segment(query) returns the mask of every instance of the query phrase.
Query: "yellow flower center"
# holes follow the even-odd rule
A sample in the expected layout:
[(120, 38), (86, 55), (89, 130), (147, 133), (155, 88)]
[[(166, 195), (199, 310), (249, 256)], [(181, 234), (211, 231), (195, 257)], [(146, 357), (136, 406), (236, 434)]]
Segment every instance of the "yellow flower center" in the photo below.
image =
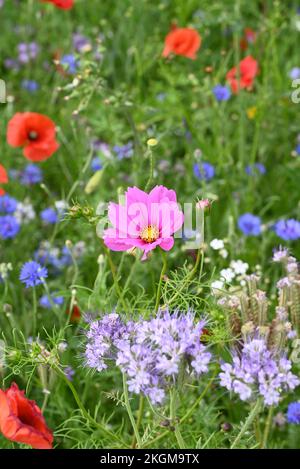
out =
[(140, 238), (145, 242), (147, 243), (151, 243), (155, 241), (159, 236), (159, 232), (158, 228), (154, 225), (148, 225), (147, 227), (143, 228), (140, 234)]

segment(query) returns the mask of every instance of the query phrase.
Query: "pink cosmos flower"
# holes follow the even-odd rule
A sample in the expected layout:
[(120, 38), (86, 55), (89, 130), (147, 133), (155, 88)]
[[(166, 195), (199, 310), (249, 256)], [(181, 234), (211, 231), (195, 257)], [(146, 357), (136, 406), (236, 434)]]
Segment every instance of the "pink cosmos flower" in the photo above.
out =
[(110, 249), (114, 251), (126, 251), (132, 248), (138, 248), (144, 251), (142, 260), (146, 259), (149, 252), (159, 245), (164, 251), (168, 251), (174, 246), (174, 239), (172, 235), (181, 228), (184, 220), (184, 216), (178, 205), (175, 191), (169, 190), (163, 186), (156, 186), (149, 194), (135, 187), (129, 188), (125, 194), (125, 205), (117, 204), (110, 202), (108, 210), (108, 216), (113, 227), (106, 229), (103, 237), (105, 245)]

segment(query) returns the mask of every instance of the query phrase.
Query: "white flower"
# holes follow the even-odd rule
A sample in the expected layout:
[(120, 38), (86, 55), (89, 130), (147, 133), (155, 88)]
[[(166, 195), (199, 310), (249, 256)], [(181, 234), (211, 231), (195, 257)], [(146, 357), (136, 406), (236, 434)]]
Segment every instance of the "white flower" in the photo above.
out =
[(32, 220), (34, 219), (36, 215), (34, 210), (32, 204), (26, 201), (24, 202), (19, 202), (17, 205), (16, 210), (14, 214), (15, 217), (20, 224), (27, 224)]
[(226, 268), (228, 269), (222, 269), (220, 273), (221, 278), (223, 278), (226, 282), (230, 283), (235, 277), (236, 274), (235, 273), (231, 268)]
[(60, 201), (55, 201), (55, 204), (54, 204), (60, 218), (63, 218), (67, 212), (69, 207), (68, 203), (67, 202), (63, 200), (58, 200)]
[(217, 280), (211, 283), (211, 288), (214, 290), (222, 290), (224, 286), (224, 282), (220, 280)]
[(210, 243), (211, 248), (215, 250), (219, 250), (224, 248), (224, 241), (219, 239), (213, 239)]
[(83, 256), (85, 254), (86, 250), (86, 243), (83, 241), (79, 241), (74, 245), (73, 250), (73, 254), (75, 258), (79, 258)]
[(225, 249), (221, 249), (219, 253), (220, 254), (222, 258), (226, 259), (228, 256), (228, 251)]
[(12, 264), (10, 263), (1, 263), (0, 266), (0, 278), (3, 280), (7, 278), (8, 276), (9, 271), (12, 271)]
[(249, 267), (248, 263), (246, 263), (240, 260), (234, 261), (235, 260), (231, 261), (230, 266), (234, 271), (236, 275), (245, 275)]
[(58, 344), (58, 348), (59, 352), (64, 352), (68, 347), (68, 346), (67, 342), (63, 341)]

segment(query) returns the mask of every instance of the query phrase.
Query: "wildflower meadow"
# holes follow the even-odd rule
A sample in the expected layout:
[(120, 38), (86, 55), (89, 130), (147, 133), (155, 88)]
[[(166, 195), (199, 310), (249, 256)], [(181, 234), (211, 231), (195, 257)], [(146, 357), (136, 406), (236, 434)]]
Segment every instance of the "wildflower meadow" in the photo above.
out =
[[(283, 0), (0, 0), (1, 35), (0, 80), (0, 449), (102, 450), (130, 454), (157, 450), (173, 457), (192, 451), (196, 462), (201, 451), (215, 449), (300, 449), (300, 169), (300, 2)], [(103, 462), (130, 463), (104, 456)]]

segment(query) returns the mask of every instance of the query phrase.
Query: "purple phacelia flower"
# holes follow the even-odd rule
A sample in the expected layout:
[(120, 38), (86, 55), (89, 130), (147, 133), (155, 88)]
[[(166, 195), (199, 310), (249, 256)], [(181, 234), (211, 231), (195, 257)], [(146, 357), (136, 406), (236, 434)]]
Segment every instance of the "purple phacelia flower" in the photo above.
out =
[(273, 254), (273, 258), (271, 259), (275, 262), (284, 262), (288, 260), (289, 256), (289, 250), (286, 248), (280, 246), (278, 249), (274, 249)]
[(222, 372), (219, 374), (220, 384), (228, 390), (238, 395), (242, 401), (257, 399), (258, 395), (262, 397), (265, 405), (269, 406), (278, 404), (283, 393), (296, 388), (300, 383), (299, 378), (291, 372), (292, 365), (290, 361), (283, 356), (279, 357), (267, 348), (266, 338), (258, 336), (247, 340), (244, 344), (241, 353), (233, 351), (232, 363), (222, 363), (221, 368)]
[(91, 51), (92, 47), (90, 40), (85, 36), (79, 33), (74, 33), (73, 36), (73, 46), (76, 51), (80, 53)]
[(4, 64), (5, 68), (12, 70), (18, 71), (20, 68), (19, 62), (15, 59), (11, 58), (7, 58), (4, 60)]
[(126, 374), (129, 391), (137, 394), (144, 393), (155, 404), (160, 404), (166, 396), (166, 390), (175, 384), (180, 373), (184, 371), (188, 374), (198, 376), (208, 371), (208, 365), (211, 359), (211, 355), (206, 346), (201, 343), (201, 337), (206, 320), (196, 321), (194, 313), (190, 312), (183, 314), (176, 312), (172, 314), (167, 311), (160, 311), (157, 316), (146, 320), (142, 318), (135, 322), (126, 323), (115, 313), (104, 316), (101, 320), (92, 322), (87, 333), (88, 341), (85, 354), (86, 364), (100, 372), (109, 366), (107, 361), (111, 360)]
[(18, 59), (20, 63), (25, 64), (36, 58), (39, 52), (39, 47), (35, 42), (32, 42), (28, 43), (19, 43), (18, 46)]
[(69, 381), (73, 381), (73, 378), (75, 374), (75, 370), (70, 366), (68, 366), (64, 368), (64, 373), (66, 377)]

